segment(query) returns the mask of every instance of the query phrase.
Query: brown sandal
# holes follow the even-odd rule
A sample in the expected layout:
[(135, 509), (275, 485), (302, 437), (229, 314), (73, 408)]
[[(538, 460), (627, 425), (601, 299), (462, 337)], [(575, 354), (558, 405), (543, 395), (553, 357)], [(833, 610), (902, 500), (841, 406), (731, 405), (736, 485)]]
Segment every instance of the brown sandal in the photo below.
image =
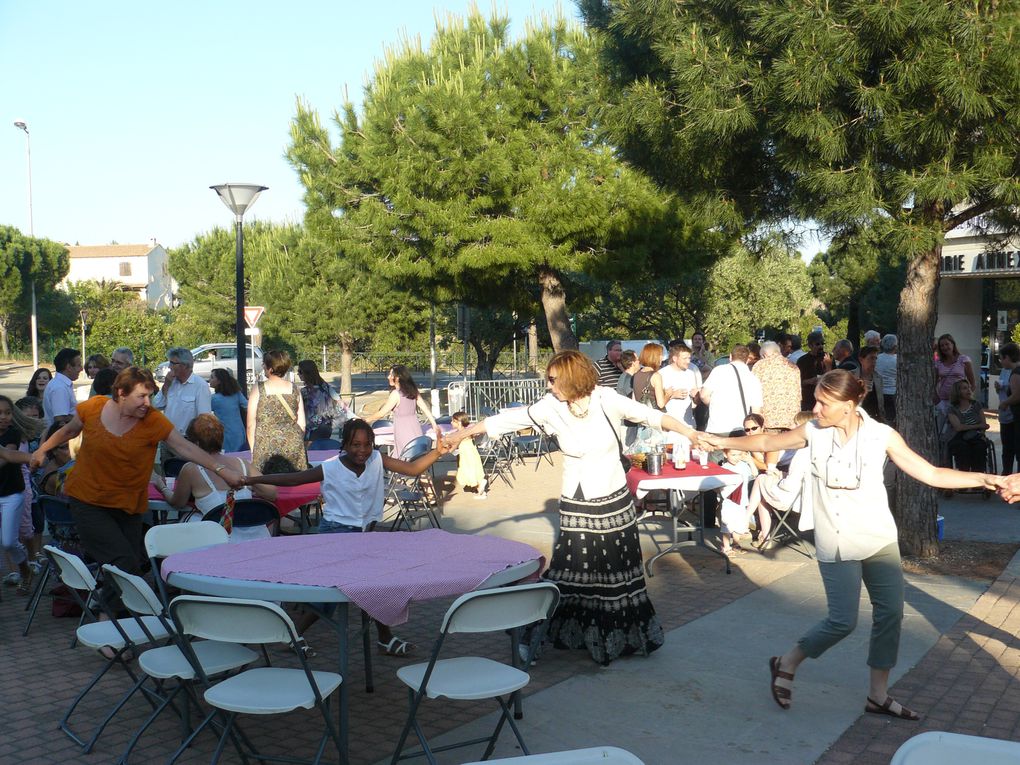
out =
[(887, 696), (884, 703), (880, 704), (872, 699), (871, 697), (867, 697), (867, 702), (865, 708), (866, 713), (876, 714), (890, 716), (899, 719), (911, 721), (917, 721), (921, 719), (919, 714), (903, 706), (898, 702), (894, 700), (891, 696)]
[(772, 657), (769, 662), (772, 680), (771, 681), (771, 690), (773, 698), (782, 710), (788, 710), (791, 705), (793, 674), (780, 670), (781, 657)]

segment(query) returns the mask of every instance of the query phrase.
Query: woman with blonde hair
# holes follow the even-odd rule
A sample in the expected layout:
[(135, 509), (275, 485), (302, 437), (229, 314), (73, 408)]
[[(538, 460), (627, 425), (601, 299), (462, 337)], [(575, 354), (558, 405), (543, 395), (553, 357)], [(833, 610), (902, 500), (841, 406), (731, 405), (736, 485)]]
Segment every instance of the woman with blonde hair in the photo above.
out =
[(444, 436), (452, 445), (483, 432), (494, 438), (529, 427), (557, 437), (563, 459), (563, 474), (559, 510), (559, 534), (545, 578), (556, 583), (561, 593), (560, 605), (549, 623), (549, 636), (558, 648), (587, 648), (593, 659), (604, 666), (621, 656), (637, 652), (646, 655), (663, 645), (663, 631), (646, 591), (633, 499), (627, 488), (619, 430), (624, 419), (654, 428), (695, 436), (692, 428), (668, 415), (623, 396), (611, 388), (597, 386), (598, 376), (592, 361), (577, 351), (560, 351), (549, 362), (546, 373), (548, 393), (533, 405), (510, 409)]
[(821, 376), (814, 390), (814, 420), (785, 433), (735, 437), (703, 436), (702, 442), (713, 447), (764, 451), (808, 448), (808, 464), (804, 501), (811, 501), (815, 527), (816, 556), (827, 597), (828, 616), (807, 632), (786, 654), (770, 658), (771, 692), (776, 703), (784, 710), (790, 709), (794, 672), (806, 658), (816, 658), (850, 634), (856, 626), (862, 581), (867, 588), (873, 607), (873, 623), (868, 660), (871, 675), (864, 712), (918, 721), (919, 715), (888, 695), (889, 674), (897, 659), (903, 611), (904, 585), (896, 528), (883, 481), (883, 470), (887, 456), (910, 477), (936, 488), (955, 489), (976, 487), (995, 490), (1006, 480), (991, 474), (962, 472), (933, 466), (910, 449), (899, 434), (886, 425), (874, 421), (859, 405), (865, 394), (865, 385), (848, 371), (835, 369)]

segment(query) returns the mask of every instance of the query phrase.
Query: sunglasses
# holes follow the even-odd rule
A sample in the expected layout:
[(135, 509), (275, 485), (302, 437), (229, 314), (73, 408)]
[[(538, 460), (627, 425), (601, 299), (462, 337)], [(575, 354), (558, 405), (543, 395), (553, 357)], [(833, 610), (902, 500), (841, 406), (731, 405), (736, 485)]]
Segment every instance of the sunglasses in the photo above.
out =
[(758, 426), (755, 426), (751, 427), (745, 427), (744, 430), (745, 433), (750, 433), (759, 431), (762, 429)]

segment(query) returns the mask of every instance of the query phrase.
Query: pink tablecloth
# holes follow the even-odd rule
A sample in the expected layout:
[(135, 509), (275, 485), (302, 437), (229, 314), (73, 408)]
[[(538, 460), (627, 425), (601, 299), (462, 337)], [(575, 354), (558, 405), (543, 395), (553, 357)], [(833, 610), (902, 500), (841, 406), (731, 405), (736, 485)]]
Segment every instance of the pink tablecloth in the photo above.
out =
[[(651, 475), (645, 470), (633, 467), (628, 472), (626, 478), (629, 491), (640, 498), (646, 492), (655, 489), (678, 489), (694, 491), (700, 490), (700, 484), (707, 478), (714, 477), (719, 479), (719, 485), (734, 485), (738, 487), (735, 492), (737, 496), (729, 496), (734, 501), (739, 502), (739, 486), (743, 479), (738, 475), (711, 462), (704, 468), (695, 462), (688, 463), (684, 470), (677, 470), (670, 461), (663, 466), (661, 475)], [(683, 486), (686, 482), (690, 486)]]
[[(320, 494), (320, 483), (316, 482), (300, 486), (288, 487), (277, 487), (277, 498), (273, 503), (283, 517), (300, 506), (316, 501)], [(164, 497), (154, 485), (148, 484), (148, 500), (164, 501)]]
[(353, 534), (318, 534), (273, 538), (220, 546), (172, 555), (165, 559), (162, 568), (164, 578), (175, 572), (257, 581), (330, 587), (337, 587), (355, 604), (383, 624), (396, 625), (407, 621), (409, 602), (456, 596), (474, 589), (492, 575), (512, 566), (532, 560), (544, 561), (539, 552), (529, 545), (491, 536), (455, 534), (436, 529), (414, 532), (384, 532)]
[[(382, 425), (374, 429), (376, 446), (391, 446), (394, 444), (393, 435), (393, 426), (392, 425)], [(422, 434), (431, 436), (435, 441), (435, 435), (430, 424), (426, 423), (422, 425)], [(442, 433), (447, 433), (452, 431), (452, 425), (443, 423), (438, 426)]]

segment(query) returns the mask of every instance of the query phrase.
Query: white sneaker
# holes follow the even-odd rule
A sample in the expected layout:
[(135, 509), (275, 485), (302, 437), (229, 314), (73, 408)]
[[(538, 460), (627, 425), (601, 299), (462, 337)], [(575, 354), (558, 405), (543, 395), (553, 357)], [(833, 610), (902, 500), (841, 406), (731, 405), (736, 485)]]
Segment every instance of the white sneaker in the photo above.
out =
[(16, 586), (21, 584), (21, 576), (19, 571), (12, 571), (3, 577), (2, 581), (4, 585), (11, 586)]
[(477, 493), (474, 497), (474, 499), (479, 500), (486, 500), (487, 498), (487, 494), (483, 492), (481, 493)]
[(37, 560), (32, 560), (28, 562), (28, 566), (29, 566), (34, 575), (38, 575), (42, 570), (44, 565), (41, 561)]

